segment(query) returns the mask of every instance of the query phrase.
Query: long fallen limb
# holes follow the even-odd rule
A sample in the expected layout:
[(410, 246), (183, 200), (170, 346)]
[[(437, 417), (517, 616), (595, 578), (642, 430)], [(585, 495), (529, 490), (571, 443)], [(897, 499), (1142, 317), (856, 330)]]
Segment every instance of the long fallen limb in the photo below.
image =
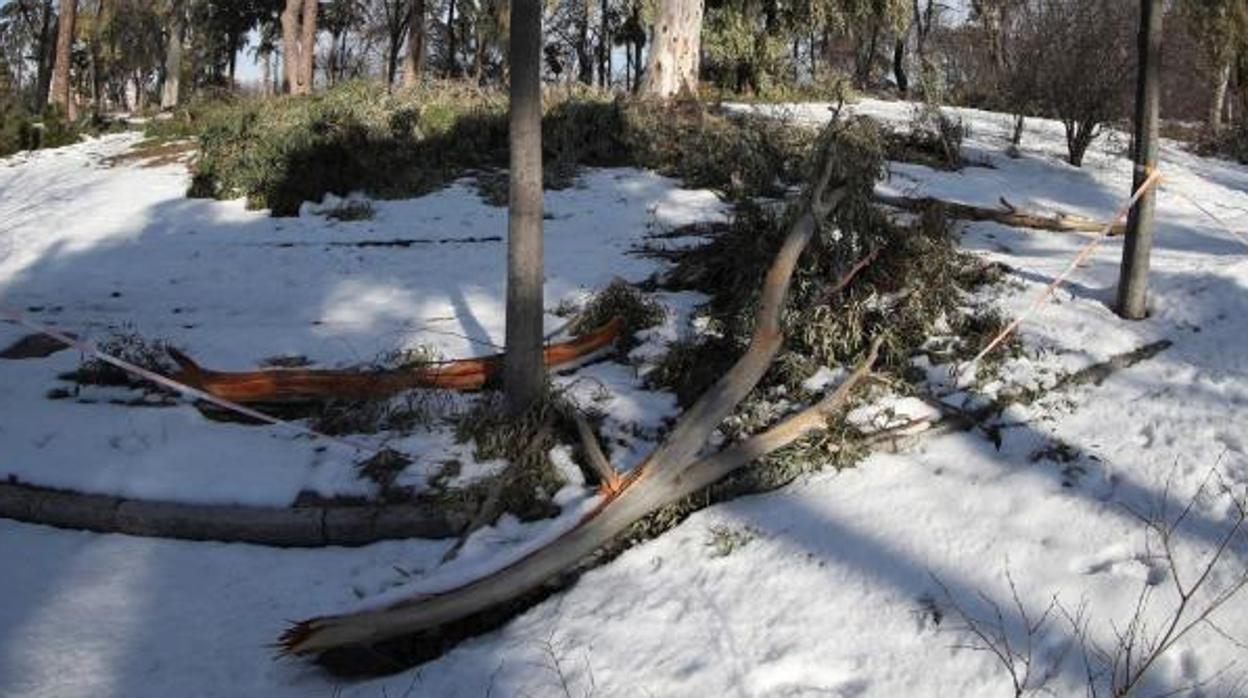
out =
[[(1079, 232), (1098, 233), (1104, 228), (1105, 222), (1086, 217), (1061, 212), (1051, 215), (1019, 210), (1002, 198), (1002, 208), (990, 208), (926, 197), (907, 197), (881, 194), (877, 193), (875, 199), (887, 205), (909, 211), (922, 211), (933, 205), (941, 205), (950, 217), (963, 220), (990, 221), (1013, 227), (1020, 227), (1057, 232)], [(1111, 237), (1125, 233), (1125, 224), (1115, 224), (1110, 231)]]
[[(370, 371), (306, 369), (275, 369), (241, 372), (219, 372), (202, 368), (183, 353), (170, 349), (170, 353), (181, 369), (172, 377), (176, 380), (220, 398), (243, 404), (332, 399), (380, 399), (414, 388), (433, 388), (453, 390), (478, 390), (502, 370), (502, 355), (454, 361), (412, 368)], [(622, 321), (618, 317), (602, 327), (572, 341), (546, 346), (544, 354), (547, 367), (556, 368), (576, 361), (612, 343), (621, 331)]]
[[(764, 281), (753, 338), (743, 357), (682, 416), (666, 440), (574, 527), (545, 546), (496, 571), (448, 591), (405, 599), (380, 609), (310, 619), (296, 623), (284, 632), (278, 642), (283, 653), (301, 654), (318, 652), (346, 645), (368, 644), (446, 624), (504, 603), (523, 594), (578, 562), (650, 512), (688, 495), (765, 452), (794, 441), (824, 421), (824, 417), (794, 421), (795, 417), (762, 434), (702, 461), (693, 462), (713, 429), (744, 399), (766, 372), (782, 344), (780, 318), (796, 262), (817, 228), (843, 200), (848, 190), (843, 186), (829, 189), (836, 153), (831, 149), (825, 153), (822, 172), (808, 199), (806, 211), (795, 221)], [(867, 375), (874, 360), (874, 352), (837, 391), (838, 397), (820, 403), (830, 408), (843, 405), (850, 391)]]

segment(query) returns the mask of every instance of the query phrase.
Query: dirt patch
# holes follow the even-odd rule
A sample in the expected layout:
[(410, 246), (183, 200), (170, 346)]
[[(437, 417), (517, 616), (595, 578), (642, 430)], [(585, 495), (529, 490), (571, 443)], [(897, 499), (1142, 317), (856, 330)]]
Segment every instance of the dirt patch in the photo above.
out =
[(103, 159), (105, 166), (113, 167), (121, 165), (136, 164), (140, 167), (151, 168), (187, 162), (197, 148), (196, 141), (188, 139), (169, 140), (156, 138), (142, 141), (126, 152)]

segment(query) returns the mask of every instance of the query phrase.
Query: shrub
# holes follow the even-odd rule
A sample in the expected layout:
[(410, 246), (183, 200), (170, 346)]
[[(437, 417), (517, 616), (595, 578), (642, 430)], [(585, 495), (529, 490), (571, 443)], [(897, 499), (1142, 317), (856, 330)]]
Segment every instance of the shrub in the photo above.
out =
[[(328, 192), (342, 197), (356, 190), (385, 199), (426, 193), (470, 172), (504, 169), (508, 159), (506, 100), (502, 92), (486, 91), (456, 83), (441, 83), (390, 93), (370, 83), (349, 83), (309, 97), (249, 98), (195, 105), (148, 130), (150, 135), (198, 134), (202, 153), (193, 173), (191, 196), (230, 198), (245, 196), (252, 207), (271, 209), (274, 215), (295, 215), (303, 201), (318, 201)], [(685, 180), (691, 186), (715, 187), (735, 198), (778, 192), (798, 177), (804, 151), (813, 138), (812, 132), (753, 117), (731, 118), (704, 113), (702, 109), (613, 100), (605, 93), (583, 90), (573, 95), (548, 98), (542, 125), (546, 185), (555, 188), (568, 185), (579, 166), (642, 165)], [(502, 183), (494, 180), (488, 190), (498, 191)]]
[(80, 136), (80, 125), (68, 123), (57, 109), (49, 107), (41, 118), (34, 116), (18, 103), (0, 99), (0, 156), (5, 156), (25, 150), (59, 147), (77, 142)]
[[(872, 188), (883, 165), (883, 139), (877, 127), (866, 119), (854, 119), (832, 131), (830, 137), (840, 139), (841, 169), (834, 177), (849, 182), (850, 192), (829, 223), (813, 238), (796, 271), (782, 320), (786, 335), (786, 360), (777, 362), (760, 386), (797, 391), (805, 374), (800, 368), (815, 365), (843, 365), (857, 359), (876, 336), (885, 337), (877, 367), (904, 375), (911, 356), (925, 350), (925, 343), (934, 334), (977, 336), (995, 321), (965, 310), (967, 291), (992, 278), (982, 261), (958, 250), (943, 211), (935, 207), (908, 225), (897, 224), (872, 204)], [(712, 296), (705, 308), (708, 332), (695, 342), (678, 344), (649, 378), (656, 385), (674, 390), (683, 404), (704, 391), (744, 349), (750, 338), (762, 279), (801, 204), (783, 212), (743, 202), (730, 228), (703, 246), (680, 252), (667, 282), (676, 288), (698, 290)], [(829, 293), (852, 266), (871, 254), (875, 259), (833, 298)]]

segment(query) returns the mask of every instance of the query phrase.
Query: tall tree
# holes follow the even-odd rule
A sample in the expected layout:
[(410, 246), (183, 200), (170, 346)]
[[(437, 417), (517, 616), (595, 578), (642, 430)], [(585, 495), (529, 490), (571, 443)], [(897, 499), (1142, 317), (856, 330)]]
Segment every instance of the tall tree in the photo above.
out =
[[(1141, 0), (1142, 10), (1138, 40), (1138, 71), (1133, 144), (1134, 168), (1133, 189), (1137, 190), (1149, 180), (1156, 165), (1159, 145), (1160, 77), (1163, 7), (1163, 0)], [(1117, 312), (1126, 319), (1143, 319), (1147, 314), (1147, 287), (1152, 242), (1155, 195), (1155, 187), (1142, 195), (1130, 213), (1124, 244), (1121, 271), (1117, 297)]]
[(410, 87), (419, 83), (424, 67), (427, 50), (426, 45), (426, 0), (409, 0), (408, 33), (408, 52), (404, 62), (403, 85)]
[(543, 293), (543, 207), (541, 135), (541, 110), (542, 0), (512, 0), (509, 40), (510, 72), (509, 138), (510, 144), (508, 268), (506, 318), (506, 350), (504, 362), (504, 387), (508, 412), (514, 416), (529, 408), (540, 396), (544, 379), (542, 347)]
[(307, 94), (311, 92), (314, 73), (314, 59), (318, 4), (317, 0), (286, 0), (284, 9), (281, 16), (283, 51), (283, 67), (287, 92), (296, 95)]
[(183, 14), (185, 10), (183, 0), (171, 0), (168, 28), (164, 69), (164, 79), (161, 98), (161, 110), (167, 110), (176, 107), (179, 101), (179, 95), (183, 39)]
[(50, 101), (64, 110), (66, 115), (73, 116), (73, 103), (71, 99), (71, 91), (70, 72), (77, 6), (76, 0), (60, 0), (55, 62), (53, 72), (50, 96)]
[(1209, 108), (1208, 125), (1214, 131), (1221, 130), (1232, 69), (1237, 57), (1248, 50), (1248, 3), (1243, 0), (1184, 0), (1178, 4), (1178, 9), (1185, 14), (1194, 37), (1202, 48), (1212, 71), (1211, 99)]
[(698, 83), (700, 62), (703, 3), (699, 0), (661, 0), (653, 27), (653, 39), (640, 92), (648, 96), (663, 98), (672, 97), (685, 88), (696, 94)]

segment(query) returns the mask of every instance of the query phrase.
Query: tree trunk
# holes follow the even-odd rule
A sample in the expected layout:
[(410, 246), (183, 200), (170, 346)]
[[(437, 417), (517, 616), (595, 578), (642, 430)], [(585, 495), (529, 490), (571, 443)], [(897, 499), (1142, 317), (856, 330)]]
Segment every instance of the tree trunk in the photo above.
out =
[(52, 70), (56, 54), (56, 43), (53, 39), (53, 35), (56, 31), (56, 23), (53, 9), (52, 0), (43, 0), (43, 12), (38, 47), (38, 60), (36, 78), (36, 89), (34, 101), (34, 109), (35, 113), (41, 113), (47, 105), (51, 81)]
[(510, 57), (510, 97), (509, 132), (510, 146), (508, 268), (506, 319), (506, 352), (504, 360), (504, 387), (508, 413), (518, 415), (529, 408), (540, 396), (544, 379), (542, 355), (543, 299), (543, 225), (541, 127), (541, 92), (540, 75), (542, 40), (541, 34), (542, 0), (512, 0), (509, 47)]
[(575, 23), (577, 31), (575, 46), (578, 73), (577, 78), (582, 84), (593, 85), (593, 61), (589, 38), (589, 26), (590, 0), (582, 0), (583, 6), (578, 9), (578, 16)]
[(900, 93), (904, 96), (908, 93), (908, 77), (905, 71), (905, 57), (906, 37), (903, 35), (896, 39), (894, 47), (893, 58), (893, 66), (895, 79)]
[(161, 98), (161, 110), (169, 110), (174, 108), (178, 105), (181, 65), (183, 24), (182, 17), (183, 8), (181, 0), (174, 0), (171, 6), (169, 32), (166, 48), (165, 65), (165, 75)]
[(318, 0), (303, 0), (300, 22), (300, 60), (299, 65), (300, 89), (299, 94), (309, 94), (312, 90), (314, 78), (315, 58), (315, 44), (317, 29)]
[[(1159, 144), (1160, 68), (1163, 8), (1163, 0), (1141, 0), (1142, 9), (1138, 47), (1139, 62), (1135, 114), (1133, 192), (1148, 182), (1157, 163)], [(1155, 188), (1142, 195), (1129, 214), (1117, 296), (1117, 313), (1127, 319), (1144, 319), (1147, 314), (1147, 289), (1152, 241), (1155, 200)]]
[(1021, 146), (1021, 142), (1024, 134), (1026, 120), (1026, 116), (1022, 113), (1014, 115), (1013, 126), (1011, 140), (1011, 146), (1016, 150)]
[(662, 0), (653, 29), (653, 37), (643, 79), (642, 93), (650, 97), (669, 98), (687, 88), (693, 95), (697, 93), (700, 62), (700, 35), (703, 16), (703, 3), (684, 0)]
[(425, 0), (410, 0), (410, 13), (408, 27), (408, 53), (404, 63), (403, 83), (405, 87), (412, 87), (418, 84), (424, 69), (426, 49), (426, 5)]
[(298, 94), (300, 54), (299, 35), (299, 17), (302, 5), (302, 0), (286, 0), (285, 5), (280, 17), (282, 32), (282, 47), (283, 91), (290, 94)]
[[(599, 43), (597, 49), (598, 83), (600, 87), (606, 88), (610, 87), (610, 73), (608, 65), (611, 43), (608, 18), (609, 12), (609, 0), (601, 0), (600, 7), (600, 30)], [(634, 6), (634, 13), (637, 11)], [(639, 66), (635, 69), (640, 70)]]
[(272, 51), (265, 51), (261, 62), (262, 74), (260, 92), (262, 96), (267, 97), (272, 94), (272, 65), (273, 55)]
[(60, 0), (55, 62), (53, 72), (50, 99), (51, 103), (61, 108), (65, 116), (73, 117), (73, 105), (71, 99), (70, 71), (76, 14), (76, 0)]
[(456, 5), (455, 0), (451, 0), (448, 4), (447, 35), (447, 73), (449, 77), (455, 77), (458, 71), (457, 61), (455, 56), (457, 49), (456, 44), (455, 21), (456, 17), (455, 15)]
[(239, 49), (236, 43), (235, 39), (231, 38), (227, 43), (229, 47), (228, 70), (228, 86), (231, 91), (235, 86), (237, 59)]
[(1223, 115), (1231, 74), (1231, 62), (1227, 61), (1216, 72), (1213, 92), (1208, 121), (1209, 128), (1215, 132), (1220, 131), (1223, 124)]

